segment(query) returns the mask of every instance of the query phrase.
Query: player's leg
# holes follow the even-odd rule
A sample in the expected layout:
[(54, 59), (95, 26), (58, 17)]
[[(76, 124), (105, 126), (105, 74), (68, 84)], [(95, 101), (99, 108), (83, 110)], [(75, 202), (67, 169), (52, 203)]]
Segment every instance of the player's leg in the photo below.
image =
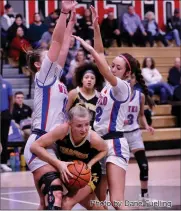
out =
[(141, 197), (145, 197), (145, 194), (147, 198), (148, 188), (148, 171), (149, 171), (147, 158), (145, 152), (144, 148), (139, 148), (141, 149), (137, 149), (133, 150), (134, 155), (137, 162), (140, 170), (140, 174), (141, 188)]
[(124, 197), (125, 183), (125, 179), (126, 171), (122, 168), (114, 164), (115, 163), (108, 162), (107, 165), (107, 174), (108, 184), (110, 195), (110, 200), (112, 204), (113, 207), (117, 210), (124, 209)]
[(59, 210), (61, 209), (62, 201), (62, 197), (63, 191), (62, 184), (60, 179), (60, 175), (54, 167), (48, 164), (39, 168), (33, 172), (33, 173), (35, 184), (38, 184), (38, 191), (41, 190), (40, 199), (40, 204), (41, 206), (43, 202), (42, 195), (44, 196), (45, 208), (47, 210)]

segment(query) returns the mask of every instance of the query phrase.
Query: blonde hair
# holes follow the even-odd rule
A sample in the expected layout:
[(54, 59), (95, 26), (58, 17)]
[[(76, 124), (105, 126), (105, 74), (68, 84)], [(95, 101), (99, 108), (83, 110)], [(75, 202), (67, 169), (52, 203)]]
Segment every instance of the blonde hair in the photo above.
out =
[(75, 107), (71, 108), (69, 112), (68, 113), (68, 117), (70, 121), (74, 118), (73, 117), (77, 116), (78, 117), (86, 117), (86, 115), (89, 119), (90, 121), (91, 119), (91, 115), (89, 111), (85, 106), (85, 104), (81, 103), (79, 105), (78, 103)]
[(145, 15), (145, 18), (148, 19), (148, 16), (151, 15), (153, 20), (155, 19), (155, 15), (152, 11), (148, 11)]

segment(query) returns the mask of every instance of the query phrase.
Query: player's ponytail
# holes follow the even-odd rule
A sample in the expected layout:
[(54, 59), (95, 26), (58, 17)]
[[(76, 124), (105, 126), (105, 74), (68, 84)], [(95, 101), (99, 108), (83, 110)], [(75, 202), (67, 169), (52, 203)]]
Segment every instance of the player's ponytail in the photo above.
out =
[(136, 68), (134, 72), (137, 82), (139, 83), (142, 89), (145, 96), (146, 103), (148, 104), (151, 109), (152, 109), (154, 105), (155, 105), (153, 100), (152, 99), (149, 95), (148, 88), (145, 83), (145, 81), (141, 73), (140, 63), (136, 60)]
[(35, 74), (37, 71), (37, 69), (35, 65), (35, 62), (40, 62), (41, 57), (42, 53), (42, 49), (38, 49), (36, 50), (30, 50), (26, 52), (27, 55), (26, 56), (28, 68)]

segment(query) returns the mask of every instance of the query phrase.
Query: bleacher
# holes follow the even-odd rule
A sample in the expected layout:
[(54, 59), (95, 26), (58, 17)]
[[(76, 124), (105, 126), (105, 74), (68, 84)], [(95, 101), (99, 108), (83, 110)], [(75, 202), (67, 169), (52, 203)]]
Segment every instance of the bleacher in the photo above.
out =
[[(156, 67), (160, 72), (163, 76), (166, 82), (169, 69), (173, 64), (175, 57), (180, 57), (180, 49), (175, 47), (161, 48), (157, 47), (157, 48), (126, 48), (127, 47), (121, 48), (117, 48), (115, 47), (113, 48), (106, 49), (108, 63), (110, 63), (115, 56), (126, 52), (131, 54), (135, 57), (142, 63), (143, 59), (147, 56), (151, 56), (155, 59), (156, 63)], [(155, 129), (155, 135), (150, 135), (147, 131), (143, 130), (143, 137), (145, 144), (150, 143), (163, 142), (180, 141), (181, 137), (180, 128), (176, 128), (176, 117), (171, 115), (171, 105), (157, 105), (154, 109), (153, 114), (154, 112), (153, 118), (152, 116), (153, 122), (153, 126)], [(18, 68), (13, 68), (9, 65), (3, 65), (3, 77), (7, 80), (12, 84), (13, 88), (13, 92), (20, 91), (24, 92), (25, 96), (28, 94), (28, 87), (29, 81), (28, 77), (18, 74)], [(33, 101), (34, 85), (33, 83), (32, 94), (32, 98), (24, 101), (27, 105), (33, 106)]]

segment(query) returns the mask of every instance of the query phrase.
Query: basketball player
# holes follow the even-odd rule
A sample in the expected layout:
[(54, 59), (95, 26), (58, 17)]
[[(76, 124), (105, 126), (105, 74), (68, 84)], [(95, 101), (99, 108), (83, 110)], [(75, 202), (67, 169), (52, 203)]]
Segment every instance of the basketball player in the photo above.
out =
[[(146, 86), (140, 69), (137, 69), (137, 71), (131, 75), (130, 86), (131, 84), (132, 94), (131, 99), (129, 103), (127, 117), (126, 123), (124, 127), (125, 131), (124, 136), (127, 140), (131, 151), (134, 155), (139, 166), (140, 170), (141, 192), (141, 197), (146, 198), (148, 198), (148, 162), (145, 154), (145, 150), (139, 124), (138, 123), (138, 116), (141, 122), (141, 123), (147, 131), (148, 131), (152, 134), (154, 133), (154, 129), (150, 126), (149, 126), (145, 117), (144, 112), (145, 99), (151, 109), (153, 106), (153, 102), (149, 96), (147, 86)], [(137, 82), (138, 83), (142, 86), (143, 93), (139, 92), (141, 91), (134, 90), (134, 86)]]
[[(129, 159), (129, 147), (126, 139), (124, 138), (123, 133), (124, 120), (126, 119), (126, 115), (131, 94), (131, 90), (127, 80), (130, 75), (130, 73), (137, 69), (137, 62), (131, 55), (127, 54), (122, 54), (113, 59), (111, 67), (109, 67), (105, 58), (104, 54), (104, 50), (101, 37), (98, 19), (95, 9), (91, 6), (93, 20), (94, 34), (94, 41), (95, 49), (89, 45), (82, 39), (75, 36), (76, 39), (79, 40), (82, 45), (85, 49), (91, 53), (98, 67), (100, 72), (107, 81), (108, 82), (101, 92), (96, 108), (96, 116), (94, 124), (94, 128), (97, 133), (105, 140), (108, 146), (108, 154), (105, 158), (102, 163), (102, 170), (104, 175), (101, 180), (97, 193), (99, 200), (102, 201), (106, 199), (107, 181), (110, 193), (110, 199), (112, 206), (116, 209), (124, 209), (124, 201), (125, 177)], [(121, 203), (115, 203), (116, 201)]]
[[(25, 151), (24, 151), (26, 162), (34, 177), (35, 185), (37, 189), (40, 196), (40, 204), (39, 209), (60, 209), (60, 207), (56, 205), (61, 203), (61, 198), (60, 196), (62, 192), (61, 182), (58, 176), (54, 174), (55, 168), (47, 163), (39, 159), (33, 154), (30, 151), (31, 144), (42, 135), (49, 131), (57, 124), (63, 123), (65, 118), (65, 112), (67, 100), (67, 90), (64, 84), (59, 81), (59, 77), (62, 71), (68, 51), (72, 32), (75, 21), (75, 12), (72, 12), (71, 20), (69, 22), (67, 29), (66, 28), (66, 20), (69, 12), (75, 8), (76, 2), (74, 1), (62, 1), (62, 11), (53, 33), (50, 48), (47, 54), (36, 51), (28, 55), (28, 61), (30, 69), (35, 73), (36, 71), (35, 80), (34, 110), (32, 129), (33, 128), (32, 134), (29, 138), (25, 147)], [(39, 189), (38, 182), (42, 176), (48, 187), (43, 190)], [(56, 157), (52, 146), (47, 150), (52, 156)], [(54, 203), (51, 203), (50, 198), (54, 198), (55, 199)], [(46, 207), (44, 199), (45, 197), (47, 198)], [(46, 197), (47, 193), (50, 193), (50, 196)]]
[[(71, 210), (75, 204), (80, 203), (95, 190), (96, 186), (99, 181), (100, 173), (99, 169), (97, 169), (95, 164), (105, 156), (107, 152), (107, 146), (103, 139), (95, 132), (90, 128), (90, 119), (91, 117), (89, 111), (84, 107), (80, 105), (77, 105), (69, 111), (69, 122), (67, 123), (61, 124), (53, 130), (42, 136), (35, 142), (31, 146), (31, 152), (35, 154), (42, 160), (46, 162), (55, 167), (60, 172), (60, 176), (63, 182), (68, 181), (68, 175), (72, 177), (74, 176), (67, 170), (67, 165), (71, 163), (71, 161), (76, 160), (80, 160), (87, 164), (87, 165), (91, 170), (92, 176), (91, 180), (88, 185), (83, 188), (79, 189), (77, 193), (72, 196), (71, 192), (63, 199), (62, 204), (62, 209)], [(47, 152), (46, 148), (49, 148), (55, 141), (57, 145), (57, 149), (59, 152), (61, 161), (59, 160)], [(89, 160), (89, 154), (92, 148), (95, 148), (99, 152), (96, 156)]]
[(100, 90), (102, 89), (104, 80), (98, 69), (95, 64), (91, 63), (86, 63), (76, 68), (74, 77), (75, 83), (77, 87), (69, 92), (68, 96), (67, 111), (78, 103), (84, 103), (86, 107), (90, 112), (92, 116), (91, 122), (90, 124), (92, 128), (95, 117), (95, 110), (97, 101), (99, 96), (99, 92), (96, 90)]

